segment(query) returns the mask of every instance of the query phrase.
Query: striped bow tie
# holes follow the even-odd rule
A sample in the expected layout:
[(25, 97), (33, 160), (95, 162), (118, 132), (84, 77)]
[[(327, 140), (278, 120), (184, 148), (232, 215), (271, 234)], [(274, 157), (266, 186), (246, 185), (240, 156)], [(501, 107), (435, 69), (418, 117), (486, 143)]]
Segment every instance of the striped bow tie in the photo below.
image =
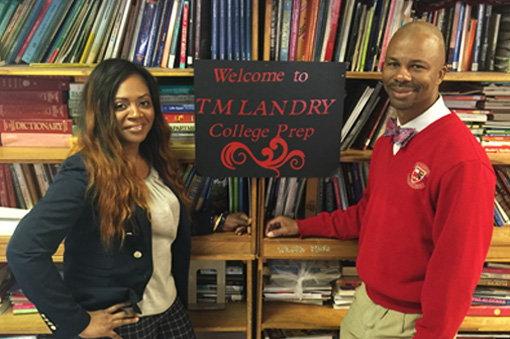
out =
[(394, 143), (402, 148), (405, 147), (412, 138), (417, 132), (415, 128), (403, 128), (398, 125), (396, 119), (392, 118), (387, 120), (386, 129), (383, 136), (391, 136)]

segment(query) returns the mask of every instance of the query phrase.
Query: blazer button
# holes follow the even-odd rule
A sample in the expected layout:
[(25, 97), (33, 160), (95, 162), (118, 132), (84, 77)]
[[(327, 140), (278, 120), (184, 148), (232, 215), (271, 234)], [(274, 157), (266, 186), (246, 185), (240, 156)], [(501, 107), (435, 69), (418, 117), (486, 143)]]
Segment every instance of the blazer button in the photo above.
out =
[(138, 259), (142, 257), (142, 253), (140, 251), (136, 251), (133, 253), (133, 257), (137, 259)]

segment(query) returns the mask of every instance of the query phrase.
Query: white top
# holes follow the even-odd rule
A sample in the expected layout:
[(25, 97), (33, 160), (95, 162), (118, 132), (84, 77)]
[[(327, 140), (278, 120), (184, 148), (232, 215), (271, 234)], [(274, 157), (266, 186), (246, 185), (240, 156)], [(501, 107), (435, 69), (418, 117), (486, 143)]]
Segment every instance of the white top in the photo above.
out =
[[(441, 95), (436, 102), (427, 110), (419, 116), (403, 125), (400, 124), (398, 117), (397, 118), (397, 124), (402, 127), (407, 128), (415, 128), (418, 133), (427, 127), (431, 124), (443, 117), (451, 113), (450, 109), (446, 106)], [(394, 156), (400, 149), (400, 146), (394, 143), (393, 148), (393, 152)]]
[(143, 298), (138, 304), (142, 312), (142, 316), (159, 314), (165, 311), (172, 305), (176, 298), (177, 294), (173, 275), (171, 274), (172, 264), (171, 246), (176, 237), (180, 215), (180, 206), (177, 198), (171, 189), (164, 184), (157, 171), (152, 167), (149, 174), (145, 181), (149, 189), (151, 201), (149, 203), (151, 213), (152, 243), (153, 273), (144, 291)]

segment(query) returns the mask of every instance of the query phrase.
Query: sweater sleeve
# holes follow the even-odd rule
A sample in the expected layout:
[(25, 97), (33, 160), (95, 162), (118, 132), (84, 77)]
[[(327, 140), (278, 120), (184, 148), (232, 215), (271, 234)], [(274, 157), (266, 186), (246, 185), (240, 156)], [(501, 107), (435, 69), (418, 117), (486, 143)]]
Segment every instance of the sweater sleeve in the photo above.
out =
[(421, 297), (423, 317), (417, 321), (415, 339), (450, 339), (454, 337), (464, 318), (471, 303), (472, 294), (477, 284), (489, 248), (493, 230), (495, 176), (491, 166), (480, 161), (473, 161), (456, 166), (451, 169), (440, 179), (437, 206), (432, 232), (434, 247), (427, 269)]
[(367, 188), (366, 189), (361, 200), (356, 205), (348, 207), (345, 211), (340, 209), (330, 213), (326, 212), (323, 212), (316, 216), (300, 220), (297, 220), (298, 226), (300, 233), (300, 237), (308, 237), (312, 236), (336, 238), (341, 239), (351, 239), (358, 238), (359, 236), (361, 222), (369, 199), (370, 191), (370, 180), (368, 180)]
[(83, 212), (85, 204), (85, 192), (87, 185), (87, 178), (84, 167), (64, 163), (45, 195), (20, 222), (9, 242), (7, 249), (7, 260), (19, 285), (27, 296), (36, 306), (46, 324), (52, 331), (56, 338), (68, 338), (76, 336), (86, 328), (90, 321), (90, 317), (86, 311), (75, 302), (69, 290), (66, 286), (52, 260), (52, 255)]

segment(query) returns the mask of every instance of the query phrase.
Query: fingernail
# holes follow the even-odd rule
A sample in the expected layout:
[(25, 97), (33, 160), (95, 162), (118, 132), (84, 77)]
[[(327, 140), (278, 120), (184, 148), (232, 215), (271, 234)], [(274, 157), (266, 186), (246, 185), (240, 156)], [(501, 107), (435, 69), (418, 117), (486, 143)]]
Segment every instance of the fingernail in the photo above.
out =
[(274, 233), (273, 235), (273, 232), (270, 232), (268, 233), (267, 234), (268, 237), (273, 237)]

